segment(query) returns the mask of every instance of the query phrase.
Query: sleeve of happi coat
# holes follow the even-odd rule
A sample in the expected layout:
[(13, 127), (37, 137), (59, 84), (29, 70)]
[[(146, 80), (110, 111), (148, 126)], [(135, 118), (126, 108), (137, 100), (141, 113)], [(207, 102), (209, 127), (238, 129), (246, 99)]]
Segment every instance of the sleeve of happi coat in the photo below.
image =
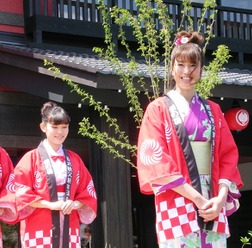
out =
[(11, 160), (9, 156), (6, 151), (2, 148), (0, 148), (0, 220), (4, 222), (12, 224), (13, 223), (17, 220), (17, 214), (15, 201), (14, 180), (13, 165)]
[[(239, 190), (243, 185), (243, 184), (238, 167), (238, 160), (239, 156), (237, 147), (232, 134), (223, 115), (221, 110), (219, 106), (213, 104), (212, 108), (214, 109), (217, 117), (217, 121), (215, 125), (219, 125), (220, 130), (218, 140), (220, 141), (219, 143), (218, 150), (215, 154), (215, 159), (219, 159), (219, 172), (218, 179), (220, 184), (221, 183), (226, 181), (230, 182), (228, 184), (229, 187), (226, 204), (225, 204), (227, 216), (231, 215), (238, 209), (240, 205), (239, 203), (239, 199), (241, 195)], [(213, 176), (215, 174), (217, 170), (213, 171)], [(216, 178), (218, 177), (216, 176), (213, 177)]]
[(29, 216), (35, 209), (35, 208), (29, 206), (31, 203), (39, 200), (43, 197), (35, 193), (34, 186), (36, 183), (34, 179), (34, 178), (38, 178), (36, 179), (40, 181), (41, 175), (39, 175), (37, 171), (35, 173), (34, 167), (36, 163), (38, 163), (39, 159), (37, 158), (38, 154), (34, 150), (25, 154), (20, 160), (14, 170), (15, 178), (15, 191), (17, 210), (19, 215), (19, 219), (21, 220)]
[(173, 145), (176, 139), (174, 139), (174, 128), (168, 112), (164, 103), (163, 98), (155, 100), (149, 104), (145, 112), (140, 129), (138, 139), (137, 167), (139, 183), (141, 192), (145, 194), (153, 194), (153, 183), (160, 183), (164, 185), (173, 181), (176, 181), (182, 177), (181, 184), (184, 182), (181, 171), (172, 156), (175, 152), (179, 144)]
[(84, 204), (78, 211), (80, 218), (80, 222), (84, 224), (88, 224), (92, 222), (96, 218), (97, 212), (97, 197), (95, 188), (94, 183), (92, 177), (90, 173), (79, 156), (76, 154), (70, 151), (68, 151), (71, 159), (72, 164), (79, 165), (79, 175), (77, 175), (78, 185), (75, 195), (75, 196), (74, 200), (78, 200)]
[(240, 173), (237, 166), (238, 164), (238, 157), (239, 159), (238, 149), (232, 134), (222, 113), (220, 107), (218, 107), (219, 117), (220, 119), (218, 124), (220, 125), (220, 143), (218, 152), (219, 162), (220, 168), (219, 179), (226, 179), (236, 184), (238, 188), (240, 188), (244, 185), (241, 179)]

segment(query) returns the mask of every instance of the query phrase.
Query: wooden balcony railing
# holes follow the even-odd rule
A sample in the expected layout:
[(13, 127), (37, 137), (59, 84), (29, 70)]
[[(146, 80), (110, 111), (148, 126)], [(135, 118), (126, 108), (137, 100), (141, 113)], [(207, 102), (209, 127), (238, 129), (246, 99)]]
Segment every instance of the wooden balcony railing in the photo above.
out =
[[(80, 21), (92, 23), (97, 23), (101, 24), (102, 20), (101, 12), (98, 8), (99, 5), (97, 0), (26, 0), (24, 12), (25, 14), (25, 18), (34, 17), (51, 17), (74, 21)], [(252, 10), (231, 8), (218, 6), (218, 13), (215, 22), (213, 32), (216, 37), (230, 38), (248, 40), (252, 40)], [(170, 17), (174, 24), (174, 30), (178, 29), (181, 19), (181, 14), (182, 5), (180, 1), (170, 0), (163, 0), (167, 5)], [(133, 15), (137, 15), (137, 9), (133, 0), (117, 0), (113, 1), (105, 0), (109, 3), (114, 2), (118, 6), (129, 10)], [(193, 8), (188, 15), (193, 19), (194, 29), (197, 30), (198, 20), (201, 16), (202, 8), (203, 8), (202, 4), (192, 3)], [(204, 32), (210, 23), (210, 15), (212, 15), (212, 11), (208, 11), (204, 19), (204, 24), (202, 32)], [(156, 16), (156, 25), (157, 29), (162, 28), (159, 23)], [(185, 19), (184, 26), (189, 25)]]

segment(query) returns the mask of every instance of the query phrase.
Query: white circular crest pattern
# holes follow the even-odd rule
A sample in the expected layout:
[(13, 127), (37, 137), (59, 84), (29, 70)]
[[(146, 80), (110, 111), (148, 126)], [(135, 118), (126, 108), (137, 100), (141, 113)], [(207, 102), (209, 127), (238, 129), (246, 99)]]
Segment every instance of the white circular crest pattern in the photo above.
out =
[(34, 174), (35, 179), (34, 186), (35, 188), (39, 188), (42, 180), (41, 176), (39, 172), (40, 171), (36, 171)]
[(17, 197), (21, 196), (26, 194), (26, 192), (28, 189), (28, 187), (22, 184), (20, 184), (16, 182), (15, 183), (16, 189), (15, 187), (16, 191), (17, 192), (15, 192)]
[(15, 180), (15, 176), (14, 173), (11, 173), (9, 177), (8, 181), (6, 185), (6, 189), (10, 191), (11, 193), (15, 193), (15, 182), (14, 184)]
[(166, 120), (165, 121), (165, 132), (166, 142), (169, 143), (171, 139), (172, 132), (172, 128), (171, 128)]
[(158, 141), (157, 141), (153, 139), (145, 139), (142, 144), (140, 148), (140, 161), (145, 165), (152, 165), (157, 164), (161, 161), (162, 157), (162, 149)]
[(96, 199), (97, 199), (96, 193), (94, 189), (94, 184), (92, 180), (91, 179), (87, 187), (87, 190), (89, 194), (90, 195)]

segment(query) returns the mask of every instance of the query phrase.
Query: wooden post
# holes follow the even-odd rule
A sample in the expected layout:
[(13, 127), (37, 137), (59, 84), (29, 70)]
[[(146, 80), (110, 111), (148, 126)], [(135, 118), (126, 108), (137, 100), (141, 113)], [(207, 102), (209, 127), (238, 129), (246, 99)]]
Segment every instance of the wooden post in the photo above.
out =
[[(94, 247), (115, 248), (129, 248), (133, 246), (132, 219), (131, 194), (131, 180), (130, 165), (125, 163), (123, 160), (115, 158), (113, 154), (109, 153), (107, 150), (103, 150), (91, 141), (91, 153), (90, 172), (94, 178), (94, 182), (97, 190), (98, 200), (98, 216), (92, 225), (92, 243)], [(128, 129), (127, 111), (124, 109), (112, 109), (113, 115), (120, 122), (120, 127), (128, 133), (127, 129)], [(93, 117), (92, 120), (104, 131), (108, 132), (112, 136), (115, 134), (107, 127), (107, 123), (105, 121), (101, 120), (99, 116), (95, 117), (92, 113)]]

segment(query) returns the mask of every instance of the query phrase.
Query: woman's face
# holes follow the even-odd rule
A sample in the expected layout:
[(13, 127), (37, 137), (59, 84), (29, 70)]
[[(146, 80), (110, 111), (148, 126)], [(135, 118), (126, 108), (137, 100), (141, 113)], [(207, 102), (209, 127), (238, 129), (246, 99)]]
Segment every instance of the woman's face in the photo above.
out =
[(69, 130), (69, 124), (62, 124), (56, 125), (48, 123), (43, 123), (43, 121), (40, 125), (41, 130), (46, 134), (47, 140), (51, 147), (56, 151), (58, 150), (61, 145), (65, 140), (68, 134)]
[(195, 86), (200, 79), (201, 77), (202, 68), (200, 64), (201, 63), (196, 64), (189, 61), (184, 61), (177, 59), (176, 58), (172, 69), (172, 75), (176, 83), (176, 89), (177, 87), (180, 91), (187, 90), (193, 90), (194, 92)]

